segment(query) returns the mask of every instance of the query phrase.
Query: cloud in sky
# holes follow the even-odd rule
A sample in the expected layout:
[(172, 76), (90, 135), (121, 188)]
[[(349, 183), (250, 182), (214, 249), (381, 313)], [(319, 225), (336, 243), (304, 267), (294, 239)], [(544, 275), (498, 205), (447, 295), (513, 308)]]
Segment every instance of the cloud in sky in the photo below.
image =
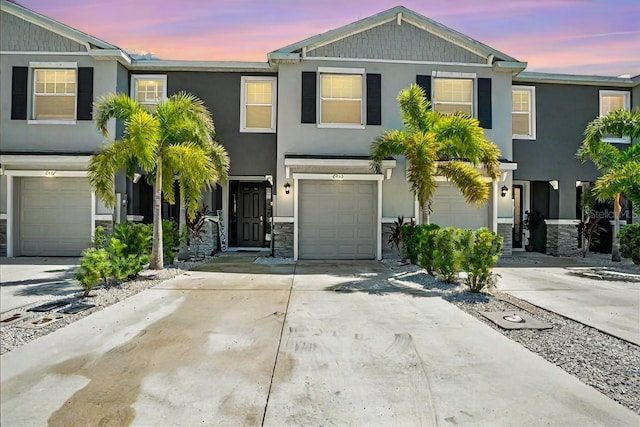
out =
[[(265, 61), (268, 52), (396, 6), (396, 0), (371, 0), (367, 2), (352, 0), (233, 0), (136, 0), (17, 0), (24, 6), (128, 50), (150, 52), (163, 59)], [(439, 0), (403, 0), (404, 6), (528, 63), (531, 70), (612, 75), (627, 73), (640, 74), (640, 2), (636, 0), (548, 0), (495, 0), (484, 2), (465, 0), (446, 2)]]

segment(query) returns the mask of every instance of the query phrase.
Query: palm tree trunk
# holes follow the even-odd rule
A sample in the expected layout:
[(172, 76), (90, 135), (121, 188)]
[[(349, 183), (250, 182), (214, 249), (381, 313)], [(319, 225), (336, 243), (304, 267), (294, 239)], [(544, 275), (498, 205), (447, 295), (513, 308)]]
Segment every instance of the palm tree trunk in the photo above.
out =
[(162, 199), (162, 160), (159, 155), (158, 159), (154, 189), (154, 203), (153, 226), (153, 234), (152, 249), (150, 259), (150, 269), (155, 270), (159, 270), (163, 269), (163, 250), (162, 227), (162, 217), (161, 213)]
[(620, 198), (620, 194), (616, 194), (614, 201), (614, 225), (612, 239), (612, 261), (619, 262), (621, 261), (621, 257), (619, 247), (619, 240), (618, 236), (620, 228), (620, 215), (621, 211)]
[(180, 249), (178, 255), (178, 260), (188, 260), (189, 256), (186, 237), (184, 240), (183, 237), (187, 235), (186, 214), (186, 205), (183, 193), (180, 187), (179, 208), (179, 231), (181, 240), (180, 243)]

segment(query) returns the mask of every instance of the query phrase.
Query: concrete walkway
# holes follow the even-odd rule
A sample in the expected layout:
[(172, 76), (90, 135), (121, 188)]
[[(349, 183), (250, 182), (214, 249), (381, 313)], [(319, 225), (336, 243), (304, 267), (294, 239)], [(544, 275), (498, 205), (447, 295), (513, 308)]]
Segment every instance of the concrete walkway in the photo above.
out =
[[(339, 263), (305, 263), (271, 266), (249, 264), (250, 260), (237, 258), (228, 264), (218, 261), (186, 276), (178, 277), (103, 310), (1, 357), (1, 425), (296, 425), (365, 425), (369, 426), (452, 425), (486, 426), (507, 425), (638, 425), (640, 417), (438, 297), (416, 297), (402, 290), (402, 273), (392, 273), (377, 262)], [(390, 279), (394, 281), (393, 293), (371, 292), (367, 289), (381, 289)], [(234, 272), (244, 263), (245, 272)], [(362, 291), (339, 292), (349, 288)]]
[[(604, 280), (600, 278), (584, 276), (589, 264), (564, 259), (564, 266), (557, 264), (553, 267), (533, 265), (511, 268), (497, 268), (496, 272), (501, 276), (498, 283), (498, 289), (538, 306), (578, 321), (640, 346), (640, 270), (636, 276), (630, 274), (620, 275), (620, 279), (628, 276), (629, 280)], [(561, 263), (563, 259), (544, 256), (535, 258), (542, 261), (543, 265), (548, 265), (552, 262)]]

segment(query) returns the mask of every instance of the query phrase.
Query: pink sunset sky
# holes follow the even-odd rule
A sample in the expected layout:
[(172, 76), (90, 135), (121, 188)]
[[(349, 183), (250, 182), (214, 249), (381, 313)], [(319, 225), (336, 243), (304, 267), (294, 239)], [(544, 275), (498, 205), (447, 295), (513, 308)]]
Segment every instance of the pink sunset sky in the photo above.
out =
[[(371, 0), (367, 1), (337, 0), (115, 0), (16, 0), (19, 4), (132, 52), (149, 53), (160, 59), (188, 60), (265, 61), (267, 53), (287, 45), (366, 17), (398, 5), (398, 0)], [(402, 5), (529, 64), (527, 71), (537, 71), (601, 75), (640, 74), (640, 1), (636, 0), (403, 0)]]

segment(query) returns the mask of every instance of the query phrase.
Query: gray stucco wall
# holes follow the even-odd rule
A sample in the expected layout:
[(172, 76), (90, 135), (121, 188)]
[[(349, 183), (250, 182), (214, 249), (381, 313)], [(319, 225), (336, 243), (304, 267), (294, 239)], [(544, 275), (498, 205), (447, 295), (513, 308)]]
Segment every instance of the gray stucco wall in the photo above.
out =
[(486, 63), (486, 59), (443, 39), (405, 22), (398, 26), (395, 19), (394, 20), (370, 29), (307, 52), (307, 56), (316, 57), (373, 58), (380, 58), (401, 60), (451, 62), (468, 63)]
[(0, 50), (7, 51), (30, 51), (53, 52), (83, 52), (87, 49), (82, 45), (76, 42), (38, 26), (28, 22), (7, 12), (2, 12), (0, 20)]
[[(3, 95), (3, 101), (0, 105), (1, 151), (31, 152), (29, 151), (41, 152), (88, 153), (93, 152), (104, 140), (96, 130), (94, 121), (78, 121), (74, 124), (29, 124), (27, 120), (11, 120), (11, 104), (10, 100), (12, 76), (12, 66), (19, 66), (28, 67), (30, 61), (45, 62), (76, 62), (78, 67), (94, 67), (94, 100), (100, 96), (116, 91), (116, 61), (96, 61), (87, 56), (79, 56), (67, 55), (63, 56), (45, 55), (34, 54), (25, 55), (2, 55), (0, 62), (0, 91)], [(30, 73), (28, 85), (29, 89), (28, 105), (29, 117), (31, 117), (32, 99), (31, 93), (33, 89), (32, 74)], [(115, 130), (115, 121), (108, 126), (112, 136)]]
[(562, 84), (535, 84), (515, 82), (513, 84), (536, 86), (536, 113), (537, 131), (536, 140), (513, 140), (514, 160), (519, 163), (513, 179), (531, 181), (546, 181), (557, 179), (559, 182), (558, 219), (575, 219), (576, 188), (575, 184), (576, 180), (593, 181), (599, 176), (599, 171), (589, 160), (582, 165), (576, 157), (576, 152), (583, 141), (583, 133), (587, 124), (599, 115), (599, 89), (623, 90), (619, 88)]
[[(276, 188), (281, 189), (286, 181), (293, 184), (293, 179), (285, 180), (284, 159), (285, 154), (334, 154), (369, 155), (371, 142), (386, 130), (403, 128), (397, 100), (398, 92), (416, 81), (416, 75), (431, 75), (433, 70), (474, 73), (479, 77), (492, 77), (493, 119), (493, 129), (485, 129), (485, 135), (499, 146), (503, 156), (510, 159), (512, 155), (511, 124), (511, 73), (498, 73), (488, 66), (459, 66), (381, 63), (371, 62), (364, 63), (345, 61), (320, 61), (308, 60), (298, 64), (281, 64), (279, 70), (278, 155), (278, 178)], [(350, 129), (318, 128), (316, 124), (300, 124), (301, 96), (301, 72), (306, 71), (317, 71), (319, 67), (340, 67), (365, 68), (366, 73), (380, 73), (382, 77), (382, 126), (367, 126), (363, 129)], [(406, 181), (405, 162), (400, 159), (391, 179), (383, 181), (383, 217), (414, 217), (414, 205), (413, 196)], [(293, 197), (279, 194), (275, 216), (293, 216)], [(505, 198), (500, 198), (498, 217), (511, 217), (511, 203)]]
[[(263, 176), (267, 174), (275, 175), (276, 171), (275, 163), (276, 159), (276, 133), (246, 133), (240, 132), (240, 104), (241, 76), (246, 75), (266, 75), (273, 76), (277, 74), (200, 72), (191, 71), (183, 72), (159, 72), (155, 71), (151, 74), (167, 74), (167, 96), (180, 91), (185, 91), (202, 99), (211, 112), (219, 141), (224, 145), (228, 152), (231, 160), (230, 175), (234, 176), (258, 175)], [(136, 71), (130, 74), (144, 74)]]

